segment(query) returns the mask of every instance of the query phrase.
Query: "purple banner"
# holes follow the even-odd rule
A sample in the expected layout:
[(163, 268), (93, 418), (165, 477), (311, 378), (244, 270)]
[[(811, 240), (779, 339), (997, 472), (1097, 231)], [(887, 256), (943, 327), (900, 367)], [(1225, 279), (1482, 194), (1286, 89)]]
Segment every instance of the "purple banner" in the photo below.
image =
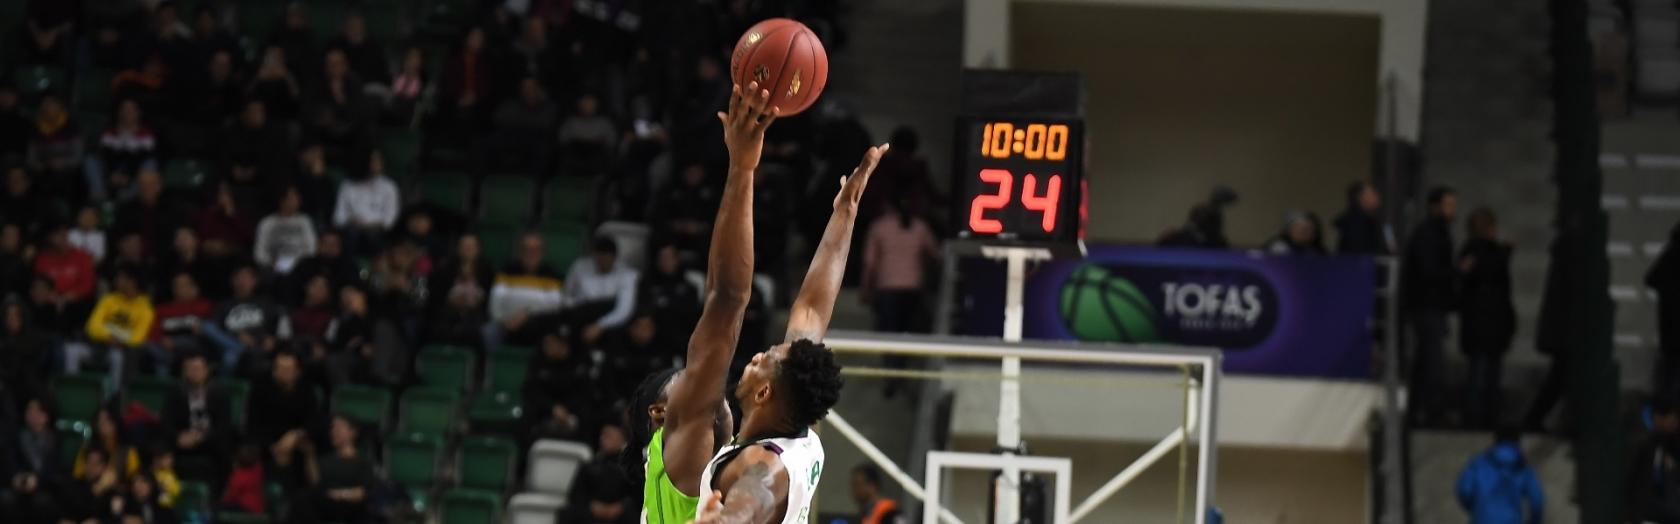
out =
[[(1176, 344), (1224, 348), (1225, 371), (1234, 373), (1342, 378), (1369, 378), (1372, 339), (1368, 326), (1374, 303), (1375, 266), (1371, 258), (1356, 256), (1271, 256), (1246, 252), (1110, 246), (1092, 246), (1085, 259), (1060, 260), (1039, 266), (1030, 274), (1024, 296), (1024, 337), (1037, 339)], [(1000, 268), (993, 264), (965, 273), (967, 311), (964, 324), (969, 334), (992, 335), (1000, 329), (1002, 280)], [(996, 279), (983, 275), (998, 272)]]

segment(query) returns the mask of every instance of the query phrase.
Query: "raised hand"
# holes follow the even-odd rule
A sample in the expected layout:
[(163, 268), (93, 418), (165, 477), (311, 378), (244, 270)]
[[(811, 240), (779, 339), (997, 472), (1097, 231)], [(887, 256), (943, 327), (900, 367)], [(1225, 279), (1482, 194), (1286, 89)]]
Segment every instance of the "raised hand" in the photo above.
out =
[(890, 144), (885, 143), (878, 146), (873, 146), (868, 149), (860, 163), (854, 170), (851, 175), (842, 177), (840, 181), (841, 189), (835, 198), (833, 205), (838, 209), (845, 205), (854, 208), (858, 204), (870, 178), (882, 157), (890, 149)]
[(779, 109), (769, 104), (769, 90), (759, 89), (757, 82), (751, 82), (744, 88), (738, 85), (733, 86), (727, 112), (721, 112), (717, 114), (724, 127), (724, 140), (729, 152), (731, 169), (752, 170), (758, 165), (761, 155), (765, 130), (779, 114)]

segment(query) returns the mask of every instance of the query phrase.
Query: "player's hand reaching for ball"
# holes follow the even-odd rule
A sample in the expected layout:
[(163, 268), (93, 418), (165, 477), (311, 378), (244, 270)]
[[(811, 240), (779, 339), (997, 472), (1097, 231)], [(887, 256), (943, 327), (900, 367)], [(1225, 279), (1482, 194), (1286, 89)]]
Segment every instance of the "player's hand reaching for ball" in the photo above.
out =
[(724, 127), (724, 138), (730, 157), (730, 169), (753, 170), (758, 165), (762, 150), (765, 130), (779, 114), (779, 109), (770, 104), (770, 91), (760, 88), (756, 81), (745, 86), (735, 85), (732, 89), (727, 112), (719, 112), (718, 116)]
[(841, 189), (835, 198), (834, 207), (839, 210), (844, 206), (855, 210), (868, 183), (880, 160), (889, 149), (891, 145), (885, 143), (878, 146), (873, 146), (868, 149), (860, 163), (854, 170), (851, 175), (842, 177), (840, 181)]

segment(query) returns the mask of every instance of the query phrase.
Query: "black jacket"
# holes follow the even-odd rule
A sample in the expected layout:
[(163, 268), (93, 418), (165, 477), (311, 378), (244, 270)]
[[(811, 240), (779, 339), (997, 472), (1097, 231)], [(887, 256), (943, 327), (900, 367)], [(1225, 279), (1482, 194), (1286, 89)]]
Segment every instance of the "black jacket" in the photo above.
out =
[(1472, 270), (1462, 276), (1460, 311), (1460, 349), (1467, 353), (1502, 353), (1508, 349), (1515, 331), (1516, 323), (1511, 284), (1510, 267), (1511, 247), (1490, 239), (1471, 238), (1459, 253), (1459, 261), (1474, 259)]
[(1366, 213), (1359, 207), (1351, 206), (1335, 218), (1334, 223), (1338, 233), (1337, 252), (1341, 254), (1354, 254), (1387, 255), (1389, 251), (1383, 224), (1379, 218)]
[(1680, 353), (1680, 226), (1677, 226), (1663, 252), (1651, 266), (1646, 276), (1645, 284), (1658, 293), (1658, 318), (1660, 347), (1663, 352), (1669, 354)]
[[(227, 392), (213, 385), (207, 387), (204, 409), (208, 418), (205, 442), (200, 445), (203, 449), (221, 454), (231, 451), (230, 446), (237, 432), (232, 415), (231, 400)], [(167, 437), (171, 438), (193, 427), (191, 411), (186, 388), (184, 386), (171, 392), (164, 406), (164, 421), (170, 432)]]
[(1405, 248), (1401, 283), (1403, 307), (1412, 311), (1425, 309), (1450, 310), (1457, 304), (1458, 273), (1453, 258), (1453, 240), (1448, 221), (1432, 216), (1417, 227), (1413, 232)]

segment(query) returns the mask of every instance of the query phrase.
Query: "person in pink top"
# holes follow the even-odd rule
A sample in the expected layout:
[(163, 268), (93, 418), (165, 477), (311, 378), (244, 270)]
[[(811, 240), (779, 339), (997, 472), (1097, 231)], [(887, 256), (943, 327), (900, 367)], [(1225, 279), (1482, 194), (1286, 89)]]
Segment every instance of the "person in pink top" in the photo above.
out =
[(865, 239), (862, 291), (865, 302), (871, 305), (875, 314), (874, 330), (881, 332), (912, 332), (919, 331), (926, 271), (926, 264), (939, 256), (939, 244), (927, 222), (912, 212), (906, 211), (904, 202), (894, 202), (893, 206), (874, 220), (868, 228)]

